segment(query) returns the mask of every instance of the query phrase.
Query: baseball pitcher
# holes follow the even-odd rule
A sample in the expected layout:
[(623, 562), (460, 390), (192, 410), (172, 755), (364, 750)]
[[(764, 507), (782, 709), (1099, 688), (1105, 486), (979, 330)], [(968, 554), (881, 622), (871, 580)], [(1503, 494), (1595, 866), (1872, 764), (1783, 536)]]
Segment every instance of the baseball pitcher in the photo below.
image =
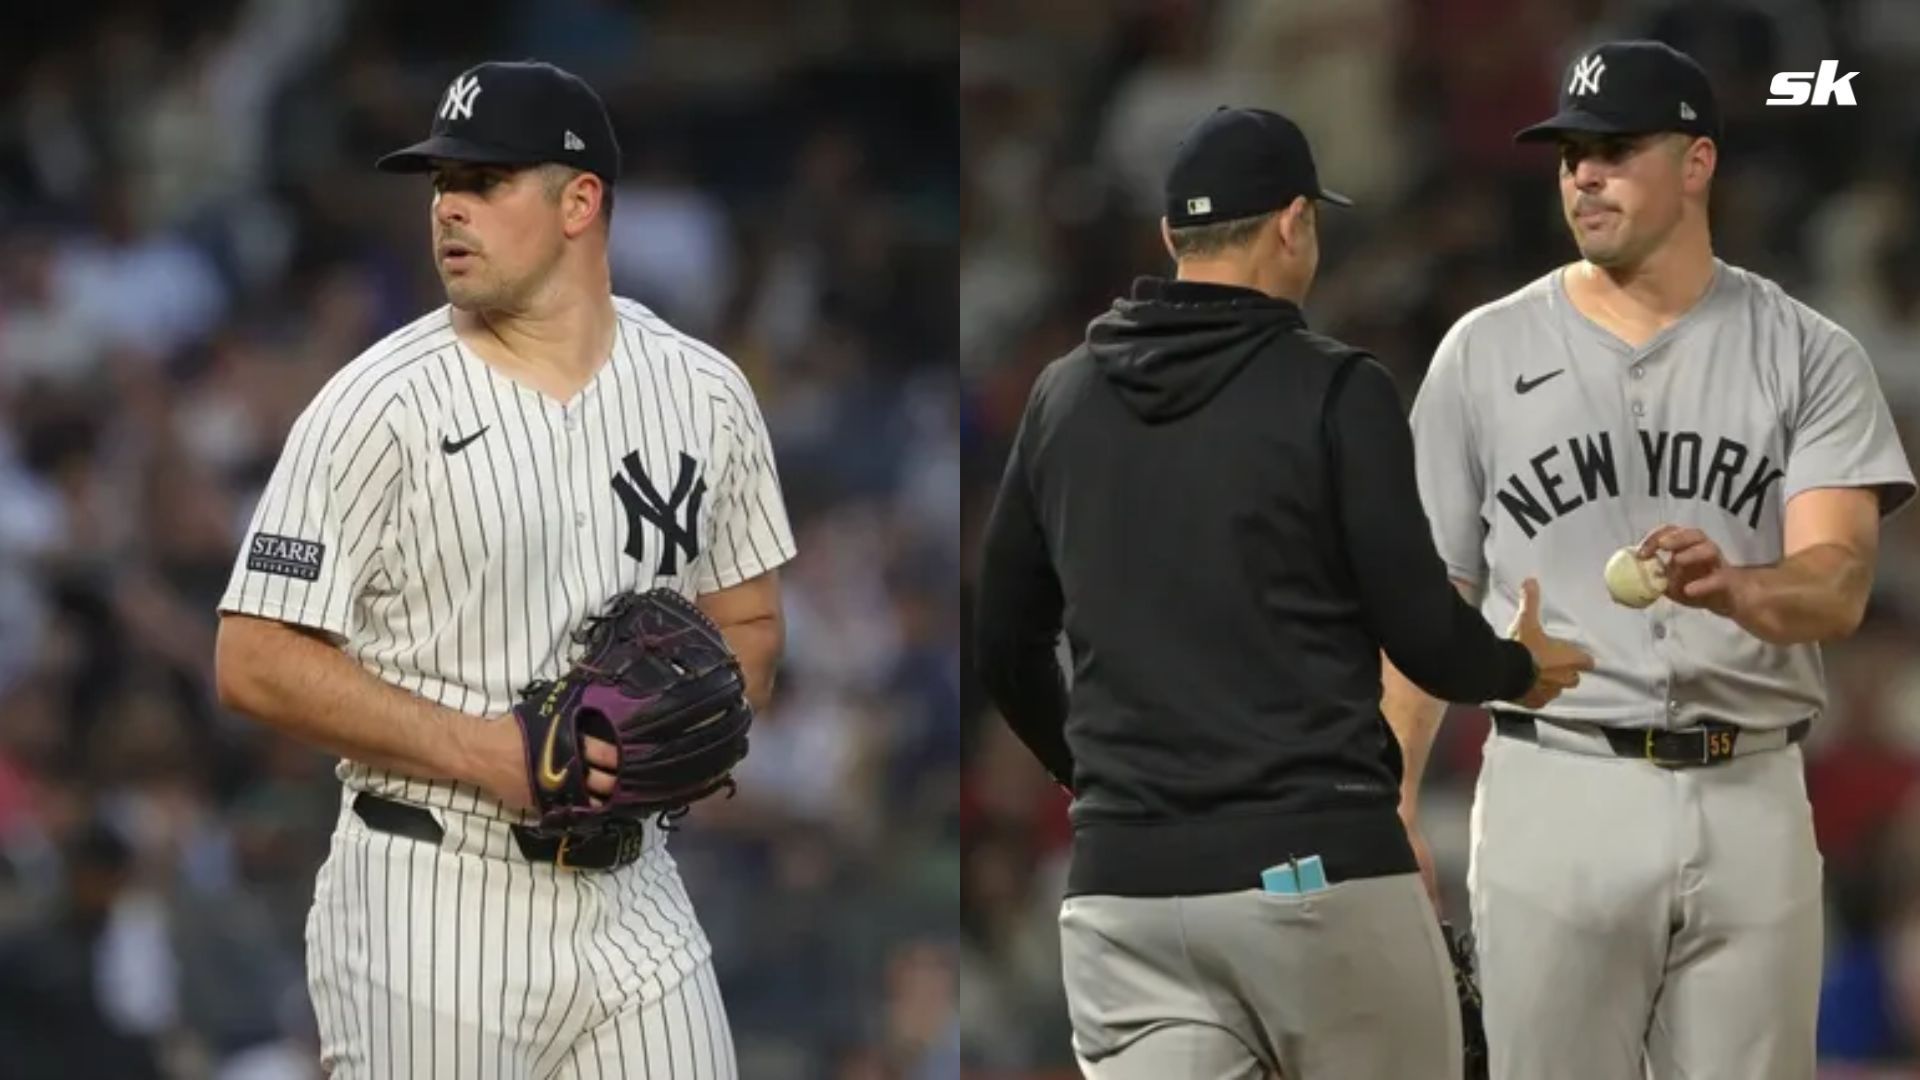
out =
[(446, 87), (427, 140), (382, 159), (383, 170), (431, 173), (433, 256), (449, 302), (395, 332), (338, 371), (299, 418), (256, 510), (221, 608), (216, 680), (224, 704), (341, 756), (342, 806), (307, 924), (308, 976), (327, 1073), (337, 1078), (608, 1076), (732, 1080), (736, 1060), (707, 940), (665, 845), (665, 830), (693, 801), (727, 788), (753, 712), (768, 696), (782, 637), (776, 569), (796, 553), (765, 429), (750, 386), (729, 359), (609, 290), (606, 226), (620, 155), (604, 105), (582, 80), (547, 64), (481, 63)]
[[(1880, 520), (1911, 500), (1915, 482), (1867, 357), (1854, 337), (1765, 278), (1721, 261), (1711, 251), (1707, 211), (1721, 128), (1707, 75), (1692, 59), (1660, 43), (1604, 43), (1569, 66), (1557, 115), (1517, 136), (1556, 145), (1564, 217), (1582, 258), (1462, 317), (1442, 341), (1413, 408), (1421, 493), (1442, 560), (1492, 621), (1503, 619), (1512, 581), (1541, 580), (1548, 632), (1577, 630), (1598, 664), (1579, 686), (1536, 714), (1498, 705), (1473, 805), (1470, 886), (1492, 1074), (1498, 1080), (1805, 1080), (1813, 1075), (1822, 947), (1821, 877), (1799, 747), (1825, 703), (1819, 645), (1853, 633), (1869, 600)], [(1396, 726), (1428, 739), (1439, 711), (1388, 672), (1387, 696)]]

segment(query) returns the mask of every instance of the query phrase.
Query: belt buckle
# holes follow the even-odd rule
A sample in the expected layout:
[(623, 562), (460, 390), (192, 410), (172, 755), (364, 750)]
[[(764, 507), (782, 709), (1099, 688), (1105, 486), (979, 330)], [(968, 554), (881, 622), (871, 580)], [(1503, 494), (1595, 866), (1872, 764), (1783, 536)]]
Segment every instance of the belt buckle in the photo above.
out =
[(1659, 768), (1675, 769), (1710, 763), (1710, 745), (1703, 740), (1702, 756), (1697, 761), (1690, 758), (1664, 758), (1655, 750), (1655, 737), (1661, 733), (1661, 729), (1648, 728), (1644, 737), (1644, 757)]

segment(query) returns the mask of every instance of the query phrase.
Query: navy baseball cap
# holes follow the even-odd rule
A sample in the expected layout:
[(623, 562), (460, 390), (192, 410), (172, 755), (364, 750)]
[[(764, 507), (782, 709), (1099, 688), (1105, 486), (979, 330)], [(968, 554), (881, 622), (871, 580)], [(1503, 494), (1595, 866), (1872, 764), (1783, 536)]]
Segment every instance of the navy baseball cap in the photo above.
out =
[(1567, 133), (1638, 134), (1677, 132), (1719, 139), (1720, 118), (1711, 83), (1703, 68), (1689, 56), (1662, 42), (1647, 40), (1607, 42), (1581, 55), (1568, 66), (1560, 91), (1557, 115), (1516, 133), (1515, 142), (1549, 141)]
[(1221, 106), (1197, 123), (1180, 142), (1165, 182), (1165, 213), (1171, 228), (1205, 225), (1260, 215), (1284, 208), (1300, 195), (1348, 207), (1352, 200), (1321, 187), (1309, 144), (1297, 124), (1270, 110)]
[(431, 171), (437, 158), (481, 164), (520, 165), (559, 163), (593, 173), (610, 185), (619, 179), (620, 152), (607, 111), (599, 96), (581, 78), (545, 62), (483, 62), (458, 75), (441, 94), (428, 139), (380, 158), (375, 167), (385, 172), (412, 173)]

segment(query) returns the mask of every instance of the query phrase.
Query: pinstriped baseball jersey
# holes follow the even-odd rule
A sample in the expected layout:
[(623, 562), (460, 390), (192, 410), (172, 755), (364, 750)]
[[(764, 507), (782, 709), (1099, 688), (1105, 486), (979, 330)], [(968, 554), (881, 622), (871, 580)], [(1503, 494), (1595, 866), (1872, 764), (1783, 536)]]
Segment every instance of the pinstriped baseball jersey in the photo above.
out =
[(1549, 708), (1555, 716), (1638, 727), (1688, 727), (1709, 716), (1760, 729), (1780, 728), (1820, 712), (1826, 700), (1816, 645), (1770, 646), (1724, 617), (1661, 600), (1641, 611), (1612, 602), (1601, 574), (1607, 557), (1665, 522), (1698, 528), (1719, 544), (1731, 565), (1773, 564), (1783, 556), (1785, 504), (1800, 492), (1819, 487), (1877, 488), (1883, 516), (1903, 506), (1914, 494), (1914, 477), (1868, 359), (1855, 338), (1763, 277), (1715, 260), (1715, 281), (1693, 309), (1642, 347), (1631, 347), (1573, 308), (1557, 271), (1463, 317), (1443, 339), (1412, 410), (1419, 484), (1439, 552), (1455, 578), (1486, 585), (1483, 613), (1497, 627), (1510, 623), (1524, 577), (1539, 578), (1547, 632), (1577, 640), (1594, 654), (1597, 668)]
[[(748, 383), (728, 358), (668, 325), (639, 303), (616, 297), (618, 329), (611, 358), (573, 399), (563, 404), (496, 371), (459, 343), (445, 306), (388, 336), (336, 373), (295, 423), (254, 515), (220, 608), (326, 630), (370, 673), (437, 703), (474, 715), (504, 714), (527, 682), (556, 676), (567, 666), (567, 634), (619, 590), (665, 585), (692, 596), (733, 585), (783, 564), (796, 553), (764, 424)], [(344, 760), (337, 773), (347, 786), (413, 802), (498, 817), (506, 810), (473, 786), (418, 780)]]
[[(483, 717), (506, 713), (523, 685), (564, 671), (571, 632), (618, 591), (667, 585), (690, 597), (734, 585), (780, 565), (796, 553), (766, 432), (749, 385), (727, 358), (667, 325), (641, 305), (616, 297), (617, 331), (611, 355), (585, 387), (563, 403), (500, 374), (461, 344), (444, 307), (385, 338), (334, 375), (296, 422), (259, 504), (220, 608), (330, 631), (372, 675), (445, 706)], [(645, 1077), (733, 1080), (738, 1070), (706, 938), (657, 827), (648, 822), (637, 860), (606, 872), (577, 872), (525, 856), (510, 826), (528, 821), (471, 786), (416, 779), (342, 760), (342, 808), (307, 922), (308, 976), (326, 1067), (334, 1077)], [(435, 840), (375, 827), (352, 809), (359, 791), (427, 807)]]

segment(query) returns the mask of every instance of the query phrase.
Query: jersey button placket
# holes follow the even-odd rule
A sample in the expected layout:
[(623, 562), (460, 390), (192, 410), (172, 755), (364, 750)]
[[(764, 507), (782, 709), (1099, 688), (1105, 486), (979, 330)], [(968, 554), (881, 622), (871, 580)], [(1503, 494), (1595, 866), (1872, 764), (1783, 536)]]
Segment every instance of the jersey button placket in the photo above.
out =
[[(573, 441), (580, 404), (576, 402), (559, 407), (562, 433), (559, 442), (558, 489), (574, 508), (572, 519), (577, 529), (583, 525), (586, 515), (582, 512), (574, 483), (575, 462), (578, 455)], [(579, 543), (562, 543), (561, 573), (569, 581), (579, 580), (583, 555)]]
[[(586, 437), (578, 416), (585, 408), (585, 394), (583, 400), (574, 407), (566, 411), (563, 418), (563, 424), (569, 436), (565, 441), (570, 466), (576, 450), (573, 437)], [(589, 516), (584, 510), (576, 509), (574, 520), (578, 528), (585, 529), (589, 527)], [(575, 501), (576, 508), (580, 507), (581, 501), (576, 492)]]

